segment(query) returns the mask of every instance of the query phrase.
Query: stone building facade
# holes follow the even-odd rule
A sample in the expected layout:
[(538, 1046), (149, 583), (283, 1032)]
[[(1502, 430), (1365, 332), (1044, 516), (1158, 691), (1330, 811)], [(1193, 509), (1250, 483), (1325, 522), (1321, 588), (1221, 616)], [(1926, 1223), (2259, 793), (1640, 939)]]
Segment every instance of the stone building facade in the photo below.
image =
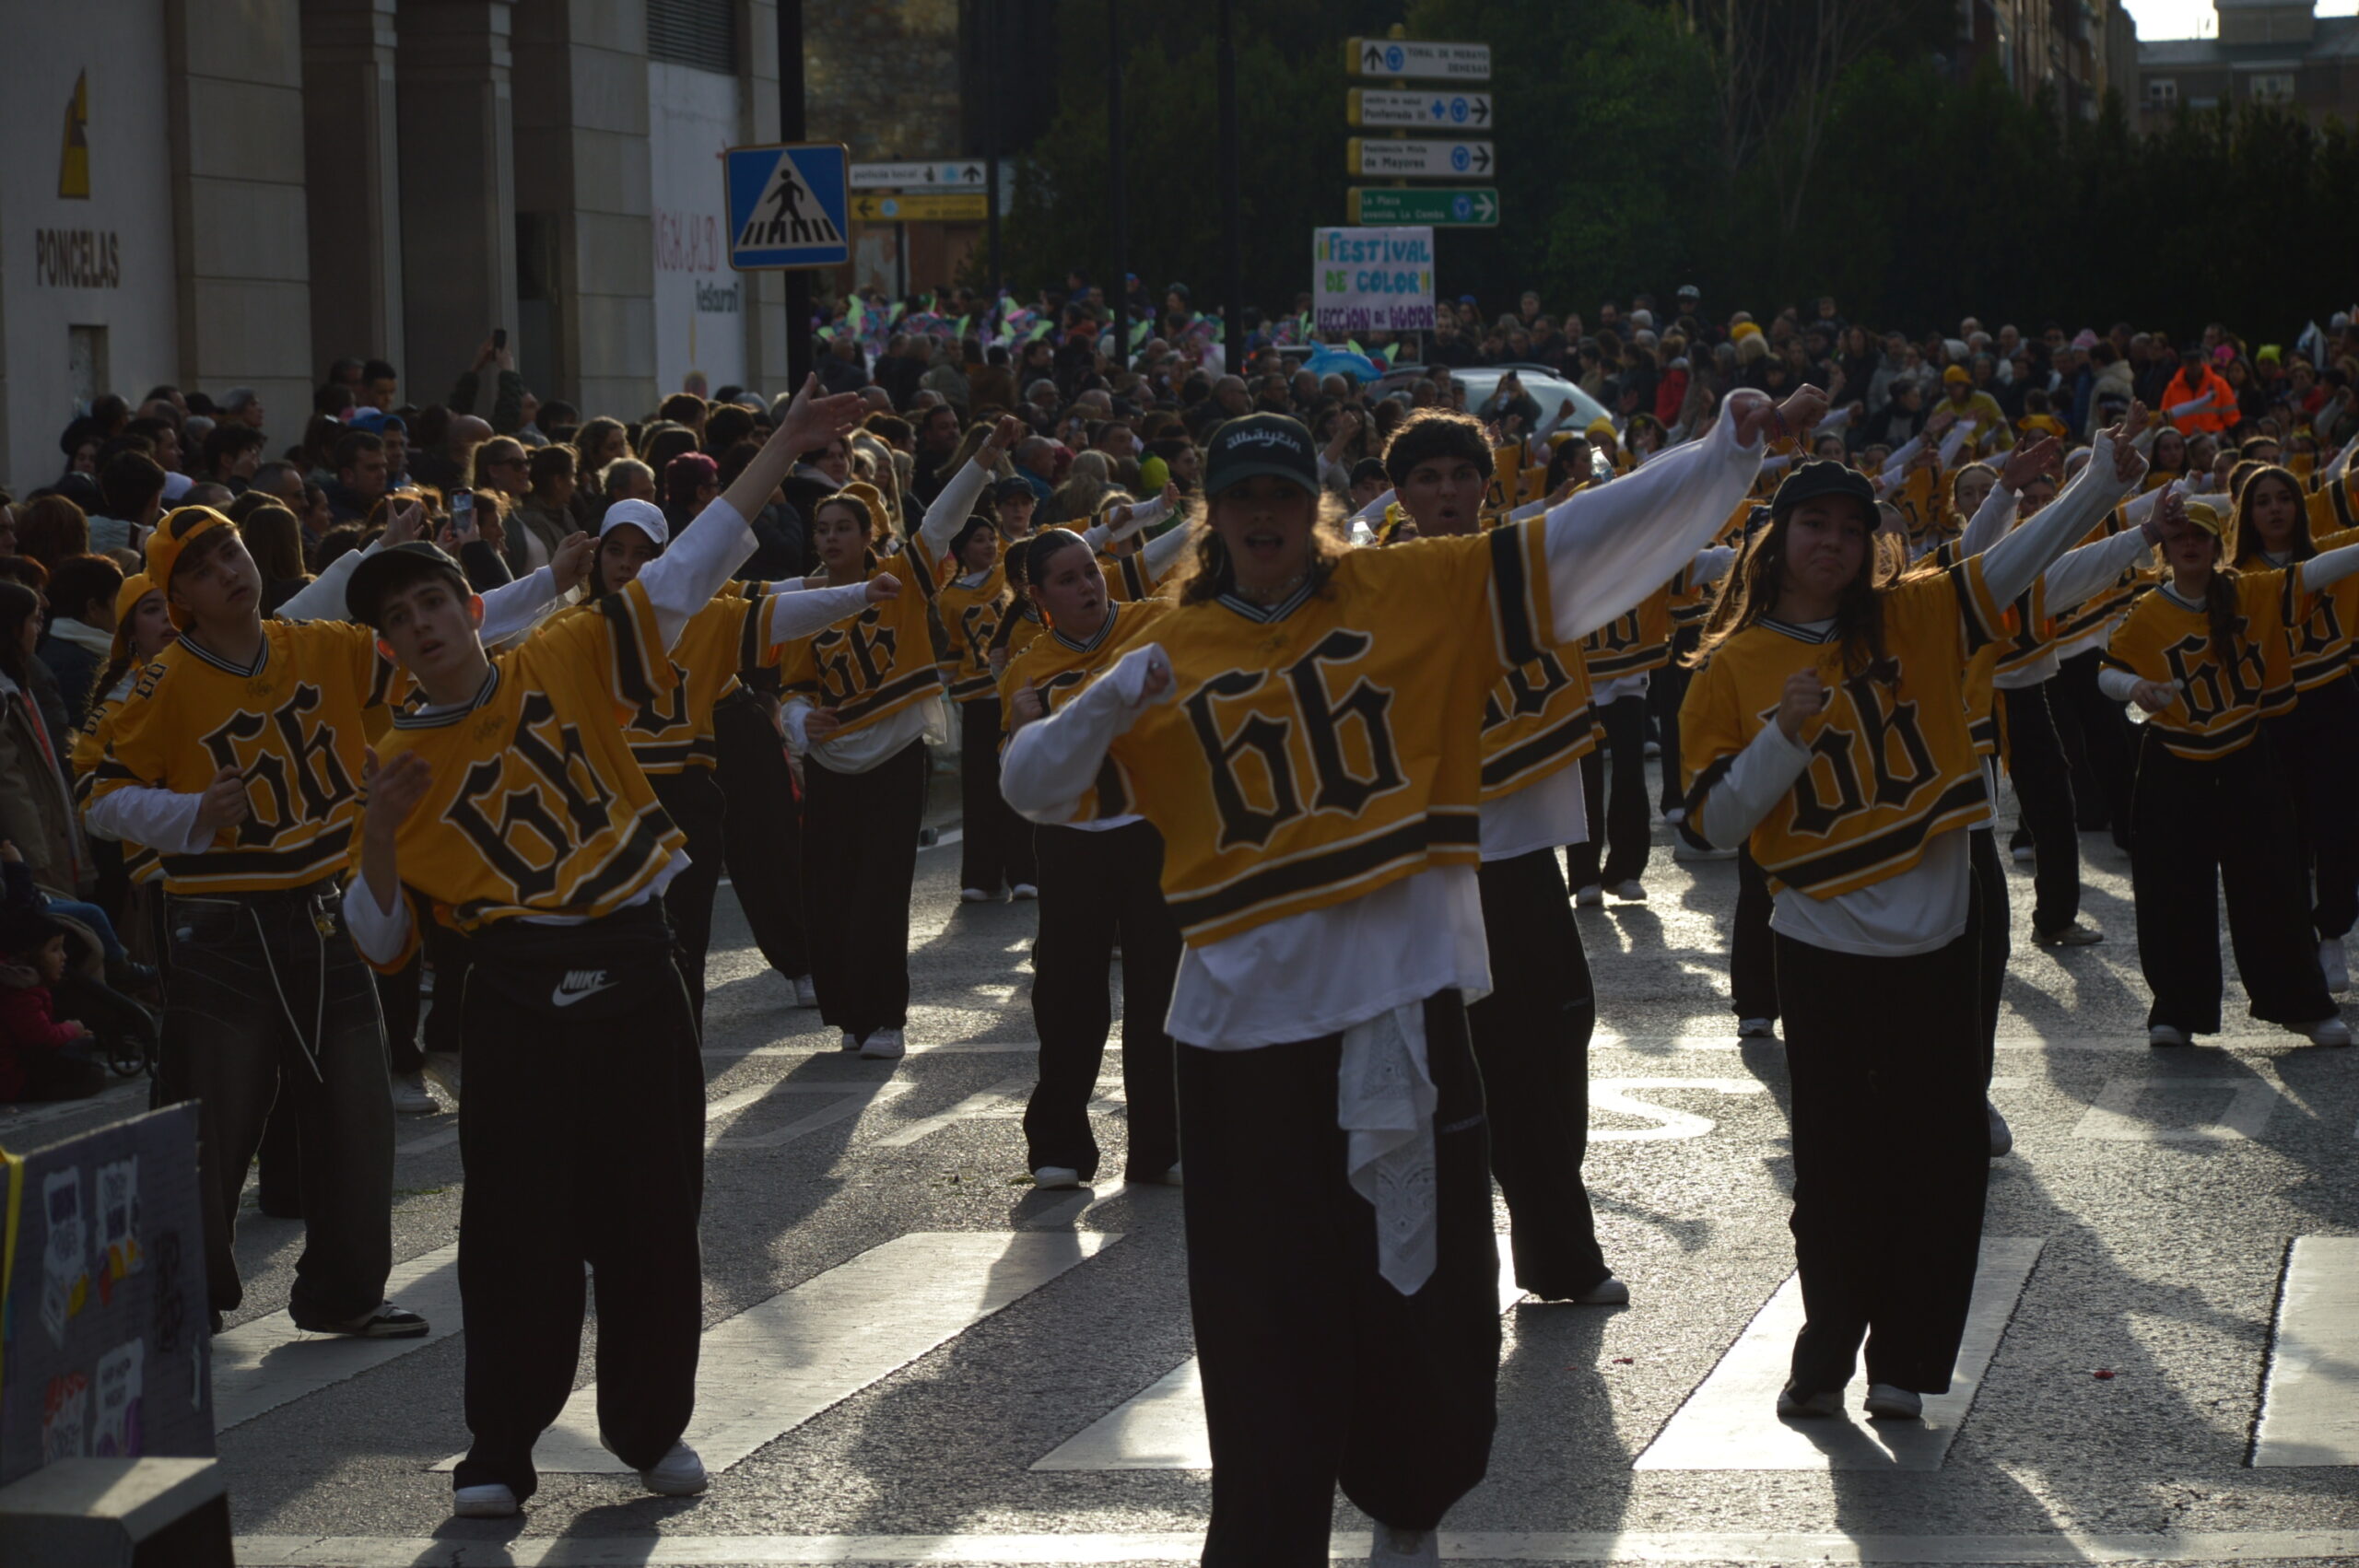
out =
[[(719, 151), (779, 138), (777, 0), (111, 0), (104, 6), (30, 6), (11, 16), (7, 90), (0, 99), (0, 482), (22, 494), (63, 467), (55, 439), (81, 404), (110, 391), (135, 400), (152, 385), (261, 392), (274, 449), (296, 441), (325, 364), (344, 354), (391, 359), (411, 402), (437, 401), (494, 328), (506, 327), (529, 385), (585, 409), (637, 415), (691, 376), (778, 390), (787, 373), (780, 277), (727, 267)], [(963, 43), (971, 0), (847, 0), (805, 7), (804, 56), (809, 138), (846, 141), (854, 158), (959, 157)]]

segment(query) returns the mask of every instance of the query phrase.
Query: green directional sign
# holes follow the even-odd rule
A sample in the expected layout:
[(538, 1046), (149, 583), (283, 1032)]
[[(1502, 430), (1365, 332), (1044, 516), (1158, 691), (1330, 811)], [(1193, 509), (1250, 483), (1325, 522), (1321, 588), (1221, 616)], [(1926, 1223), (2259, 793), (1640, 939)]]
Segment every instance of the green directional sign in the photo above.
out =
[(1492, 187), (1429, 188), (1385, 187), (1356, 187), (1348, 190), (1348, 223), (1357, 226), (1497, 227), (1499, 207), (1497, 190)]

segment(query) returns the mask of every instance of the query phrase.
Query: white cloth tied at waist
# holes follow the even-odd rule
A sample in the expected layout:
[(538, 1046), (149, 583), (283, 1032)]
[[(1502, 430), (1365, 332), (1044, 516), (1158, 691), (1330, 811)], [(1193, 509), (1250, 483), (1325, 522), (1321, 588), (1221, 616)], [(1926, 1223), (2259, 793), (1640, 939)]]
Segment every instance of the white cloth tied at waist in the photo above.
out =
[(1347, 1133), (1347, 1174), (1352, 1186), (1375, 1209), (1379, 1270), (1403, 1296), (1414, 1294), (1433, 1274), (1438, 1258), (1437, 1158), (1434, 1116), (1438, 1097), (1428, 1066), (1422, 1001), (1392, 1009), (1343, 1031), (1339, 1074), (1338, 1125)]

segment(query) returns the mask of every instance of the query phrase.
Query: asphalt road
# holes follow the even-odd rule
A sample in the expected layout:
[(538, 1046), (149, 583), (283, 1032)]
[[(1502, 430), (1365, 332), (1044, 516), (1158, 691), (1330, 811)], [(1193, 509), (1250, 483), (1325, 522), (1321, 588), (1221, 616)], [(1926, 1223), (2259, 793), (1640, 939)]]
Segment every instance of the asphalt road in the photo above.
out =
[[(2088, 917), (2109, 935), (2102, 946), (2056, 954), (2021, 944), (2009, 977), (1995, 1094), (2019, 1141), (1991, 1170), (1978, 1380), (1926, 1437), (1882, 1440), (1862, 1422), (1798, 1445), (1756, 1390), (1784, 1357), (1778, 1292), (1791, 1272), (1781, 1047), (1733, 1040), (1724, 969), (1733, 865), (1674, 863), (1661, 828), (1646, 902), (1579, 912), (1602, 1013), (1589, 1176), (1607, 1256), (1634, 1293), (1626, 1309), (1509, 1305), (1491, 1476), (1447, 1521), (1452, 1561), (2019, 1562), (2346, 1558), (2359, 1553), (2359, 1248), (2333, 1244), (2359, 1231), (2359, 1059), (2248, 1021), (2232, 986), (2229, 1035), (2186, 1052), (2148, 1050), (2124, 861), (2099, 835), (2083, 837)], [(958, 906), (955, 846), (921, 854), (913, 913), (911, 1056), (896, 1065), (845, 1059), (755, 953), (726, 890), (715, 934), (707, 1061), (714, 1111), (705, 1215), (706, 1395), (689, 1436), (726, 1466), (699, 1499), (649, 1498), (629, 1475), (548, 1472), (521, 1521), (452, 1521), (444, 1461), (464, 1449), (461, 1333), (392, 1352), (274, 1336), (301, 1229), (251, 1212), (239, 1238), (250, 1303), (229, 1326), (239, 1422), (221, 1435), (242, 1562), (288, 1564), (1192, 1562), (1210, 1492), (1186, 1391), (1167, 1397), (1191, 1355), (1176, 1190), (1031, 1191), (1015, 1117), (1032, 1072), (1027, 905)], [(447, 1290), (464, 1178), (450, 1117), (403, 1120), (393, 1242), (424, 1302)], [(1099, 1125), (1109, 1171), (1121, 1170), (1118, 1057), (1109, 1054)], [(1364, 1550), (1366, 1520), (1338, 1504), (1338, 1555)], [(2028, 929), (2028, 868), (2014, 870), (2016, 930)], [(103, 1108), (52, 1120), (44, 1135), (104, 1117)], [(1908, 1049), (1912, 1020), (1893, 1018), (1893, 1049)], [(580, 1381), (593, 1378), (593, 1321)]]

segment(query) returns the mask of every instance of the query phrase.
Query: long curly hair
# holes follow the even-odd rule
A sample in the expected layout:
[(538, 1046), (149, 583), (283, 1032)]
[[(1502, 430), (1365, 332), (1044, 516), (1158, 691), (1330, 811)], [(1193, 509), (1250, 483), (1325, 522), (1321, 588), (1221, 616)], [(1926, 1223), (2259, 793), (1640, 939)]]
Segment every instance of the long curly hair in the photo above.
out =
[[(1733, 563), (1703, 629), (1697, 648), (1685, 659), (1690, 667), (1702, 667), (1721, 645), (1771, 615), (1782, 591), (1791, 514), (1789, 510), (1745, 542)], [(1865, 673), (1881, 683), (1896, 678), (1896, 667), (1888, 655), (1884, 638), (1882, 595), (1901, 575), (1892, 553), (1878, 546), (1872, 526), (1863, 547), (1859, 571), (1840, 592), (1835, 620), (1847, 675)]]
[[(1235, 568), (1216, 529), (1208, 524), (1216, 501), (1206, 503), (1206, 526), (1201, 530), (1196, 548), (1182, 559), (1175, 572), (1180, 603), (1200, 603), (1213, 601), (1235, 589)], [(1309, 566), (1306, 580), (1321, 590), (1341, 557), (1352, 548), (1345, 528), (1346, 514), (1341, 497), (1323, 490), (1317, 496), (1309, 544)]]

